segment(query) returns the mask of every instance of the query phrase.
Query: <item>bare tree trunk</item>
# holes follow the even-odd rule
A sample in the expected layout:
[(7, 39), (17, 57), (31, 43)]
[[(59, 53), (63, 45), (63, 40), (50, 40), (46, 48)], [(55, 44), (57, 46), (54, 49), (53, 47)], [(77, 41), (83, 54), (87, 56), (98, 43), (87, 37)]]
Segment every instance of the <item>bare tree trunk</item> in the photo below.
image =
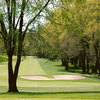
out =
[(63, 66), (65, 66), (65, 59), (63, 58), (61, 59), (62, 65)]
[(96, 59), (95, 70), (97, 74), (98, 66), (98, 60)]
[(85, 73), (86, 72), (85, 61), (85, 57), (86, 59), (85, 54), (85, 46), (82, 53), (82, 72)]
[(79, 61), (79, 67), (82, 67), (82, 60), (80, 59), (82, 59), (80, 55), (78, 59)]
[(99, 61), (98, 63), (99, 75), (100, 76), (100, 57), (98, 61)]
[(87, 56), (87, 73), (89, 73), (89, 58)]
[(68, 63), (69, 59), (67, 57), (65, 64), (65, 70), (69, 70), (69, 66)]
[(8, 92), (18, 92), (17, 85), (16, 84), (16, 80), (13, 73), (12, 62), (12, 54), (9, 53), (8, 56), (8, 81), (9, 85), (8, 83), (9, 87)]
[(74, 58), (70, 58), (71, 63), (73, 66), (74, 62)]
[(74, 59), (74, 68), (77, 69), (78, 58), (76, 56)]
[(96, 54), (96, 64), (95, 71), (98, 67), (99, 73), (99, 77), (100, 75), (100, 54), (99, 47), (99, 43), (97, 41), (96, 45), (94, 45), (95, 50)]
[(83, 57), (82, 64), (82, 70), (84, 74), (86, 72), (85, 61), (85, 57)]

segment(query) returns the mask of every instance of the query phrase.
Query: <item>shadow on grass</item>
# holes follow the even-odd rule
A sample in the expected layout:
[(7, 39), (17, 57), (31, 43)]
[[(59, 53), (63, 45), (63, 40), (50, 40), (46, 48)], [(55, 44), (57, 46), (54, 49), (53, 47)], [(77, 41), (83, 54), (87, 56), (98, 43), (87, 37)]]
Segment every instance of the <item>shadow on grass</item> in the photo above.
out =
[(73, 73), (78, 73), (83, 74), (81, 70), (73, 69), (75, 70), (70, 69), (70, 70), (67, 71)]
[(16, 93), (10, 92), (12, 93), (5, 92), (1, 92), (0, 95), (4, 95), (9, 94), (7, 95), (11, 94), (22, 95), (40, 95), (53, 94), (78, 94), (91, 93), (100, 93), (100, 91), (74, 91), (72, 92), (20, 92)]
[[(53, 91), (51, 92), (51, 91), (41, 91), (41, 88), (42, 90), (47, 88), (42, 88), (40, 87), (40, 88), (38, 86), (39, 90), (38, 91), (35, 91), (36, 88), (30, 88), (28, 87), (28, 88), (26, 88), (24, 86), (25, 92), (21, 92), (23, 90), (24, 91), (23, 88), (19, 87), (18, 89), (19, 89), (19, 92), (18, 93), (13, 93), (13, 92), (12, 93), (8, 93), (6, 92), (8, 88), (6, 86), (0, 86), (0, 90), (3, 90), (3, 91), (0, 91), (0, 95), (5, 95), (5, 94), (21, 94), (24, 95), (24, 94), (27, 94), (27, 95), (40, 95), (40, 94), (76, 94), (79, 93), (80, 94), (80, 93), (100, 93), (100, 91), (85, 91), (84, 89), (83, 91), (68, 91), (66, 90), (66, 91)], [(34, 90), (34, 91), (28, 91), (28, 89), (30, 90), (30, 89)], [(50, 89), (52, 90), (51, 88)], [(54, 89), (54, 88), (53, 88)], [(63, 88), (64, 89), (64, 88)], [(4, 92), (3, 92), (4, 91)], [(28, 92), (27, 91), (28, 91)]]
[(57, 67), (64, 67), (66, 66), (58, 65), (54, 65)]

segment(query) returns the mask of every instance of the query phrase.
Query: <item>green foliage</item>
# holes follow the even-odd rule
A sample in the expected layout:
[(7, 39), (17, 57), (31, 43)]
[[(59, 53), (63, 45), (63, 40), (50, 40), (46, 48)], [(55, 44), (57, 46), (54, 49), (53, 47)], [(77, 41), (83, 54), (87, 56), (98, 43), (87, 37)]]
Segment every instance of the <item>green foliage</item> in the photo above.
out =
[(3, 56), (2, 57), (0, 53), (0, 62), (7, 62), (7, 58)]
[[(42, 35), (43, 40), (39, 38), (38, 41), (41, 41), (37, 44), (39, 44), (39, 46), (37, 50), (39, 49), (39, 54), (42, 54), (43, 50), (44, 51), (43, 55), (40, 57), (46, 57), (52, 60), (59, 59), (57, 58), (63, 59), (64, 57), (64, 59), (68, 58), (70, 60), (71, 58), (75, 59), (76, 58), (79, 60), (75, 62), (78, 63), (81, 58), (82, 66), (81, 65), (83, 72), (86, 72), (87, 69), (88, 71), (87, 67), (89, 64), (89, 69), (92, 69), (92, 72), (97, 66), (97, 73), (99, 72), (100, 75), (100, 32), (99, 25), (100, 27), (99, 20), (99, 14), (100, 12), (98, 12), (99, 8), (99, 0), (95, 1), (96, 0), (64, 0), (59, 3), (58, 4), (58, 8), (54, 11), (53, 12), (53, 16), (48, 18), (47, 19), (47, 23), (39, 30), (41, 37)], [(49, 45), (47, 45), (40, 45), (44, 40), (46, 42), (44, 43)], [(44, 56), (45, 54), (49, 56)], [(63, 5), (60, 5), (61, 4)], [(96, 67), (93, 67), (94, 66)]]

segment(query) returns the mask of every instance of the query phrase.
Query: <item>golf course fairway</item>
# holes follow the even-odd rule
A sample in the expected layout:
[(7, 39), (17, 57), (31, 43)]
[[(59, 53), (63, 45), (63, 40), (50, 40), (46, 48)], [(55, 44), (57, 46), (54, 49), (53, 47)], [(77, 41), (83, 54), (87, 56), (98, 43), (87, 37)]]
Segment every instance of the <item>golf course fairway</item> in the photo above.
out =
[(47, 59), (40, 58), (34, 57), (26, 57), (21, 63), (18, 80), (17, 83), (18, 88), (19, 92), (20, 93), (7, 93), (8, 87), (8, 77), (7, 66), (7, 62), (1, 63), (0, 64), (0, 100), (100, 100), (100, 80), (87, 77), (83, 78), (84, 79), (66, 80), (34, 80), (20, 78), (23, 76), (41, 76), (51, 78), (53, 78), (54, 75), (79, 75), (81, 74), (68, 72), (65, 71), (63, 66), (61, 66), (61, 62), (59, 61), (51, 61)]

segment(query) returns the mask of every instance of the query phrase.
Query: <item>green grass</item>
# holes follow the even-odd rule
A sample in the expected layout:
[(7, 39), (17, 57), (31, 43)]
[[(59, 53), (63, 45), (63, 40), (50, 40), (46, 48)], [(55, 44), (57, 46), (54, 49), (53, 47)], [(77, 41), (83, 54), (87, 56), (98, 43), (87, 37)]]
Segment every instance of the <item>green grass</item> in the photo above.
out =
[(65, 71), (63, 66), (61, 66), (61, 62), (59, 61), (53, 61), (55, 62), (50, 61), (47, 59), (40, 59), (35, 57), (33, 58), (27, 58), (22, 61), (20, 68), (18, 80), (17, 85), (18, 83), (18, 88), (20, 92), (21, 93), (6, 93), (8, 85), (7, 82), (7, 63), (0, 63), (0, 100), (100, 100), (100, 80), (89, 78), (88, 77), (84, 79), (72, 80), (44, 80), (42, 81), (38, 80), (36, 81), (37, 80), (32, 81), (34, 80), (23, 79), (19, 77), (24, 75), (28, 76), (31, 75), (35, 75), (51, 77), (54, 75), (60, 75), (75, 74), (80, 75), (77, 73), (67, 72)]
[(99, 100), (100, 98), (100, 93), (96, 92), (98, 93), (88, 92), (79, 93), (77, 92), (71, 92), (69, 93), (21, 93), (17, 94), (13, 93), (7, 94), (9, 93), (5, 94), (5, 93), (0, 94), (0, 100), (8, 100), (8, 99), (5, 98), (9, 98), (9, 100), (95, 100)]

